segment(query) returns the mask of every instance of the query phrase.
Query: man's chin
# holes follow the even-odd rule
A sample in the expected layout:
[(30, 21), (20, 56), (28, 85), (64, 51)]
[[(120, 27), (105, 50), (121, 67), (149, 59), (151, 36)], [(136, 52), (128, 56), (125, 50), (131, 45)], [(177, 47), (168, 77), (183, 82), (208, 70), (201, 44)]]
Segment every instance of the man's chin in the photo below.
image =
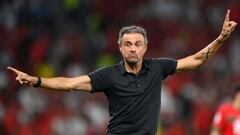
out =
[(130, 60), (128, 61), (126, 61), (128, 65), (132, 67), (136, 66), (137, 62), (138, 61)]

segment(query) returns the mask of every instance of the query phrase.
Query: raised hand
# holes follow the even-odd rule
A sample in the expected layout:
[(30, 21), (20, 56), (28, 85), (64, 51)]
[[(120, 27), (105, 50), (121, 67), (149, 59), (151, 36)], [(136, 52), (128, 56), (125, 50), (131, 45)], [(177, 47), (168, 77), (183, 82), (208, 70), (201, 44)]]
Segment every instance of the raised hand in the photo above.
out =
[(11, 67), (7, 67), (7, 69), (13, 72), (17, 75), (16, 79), (20, 84), (25, 85), (32, 85), (36, 83), (37, 82), (37, 78), (29, 75), (16, 69)]
[(223, 40), (226, 40), (230, 35), (233, 30), (234, 32), (234, 30), (237, 25), (238, 24), (234, 21), (230, 21), (230, 11), (228, 8), (228, 11), (227, 11), (223, 25), (223, 26), (220, 36)]

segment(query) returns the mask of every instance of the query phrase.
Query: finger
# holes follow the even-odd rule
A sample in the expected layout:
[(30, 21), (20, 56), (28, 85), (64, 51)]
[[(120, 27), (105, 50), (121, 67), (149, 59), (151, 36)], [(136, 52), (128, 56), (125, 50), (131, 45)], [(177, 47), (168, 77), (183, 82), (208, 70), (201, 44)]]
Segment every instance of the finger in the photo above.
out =
[(233, 22), (231, 31), (234, 31), (237, 24), (238, 23), (234, 23)]
[(22, 82), (26, 85), (30, 83), (28, 81), (24, 81)]
[(236, 27), (237, 25), (236, 21), (235, 23), (234, 21), (233, 26)]
[(17, 81), (21, 80), (22, 77), (21, 74), (18, 74), (17, 78), (16, 76), (16, 80), (19, 80)]
[(232, 28), (235, 27), (236, 27), (237, 23), (234, 21), (230, 21), (228, 25), (228, 26)]
[(22, 84), (23, 84), (23, 81), (19, 80), (19, 83)]
[(225, 18), (225, 21), (229, 21), (230, 11), (228, 8)]
[(21, 80), (18, 76), (16, 79), (17, 81), (21, 81)]
[(8, 70), (12, 71), (17, 74), (19, 74), (19, 71), (16, 69), (11, 67), (7, 67)]

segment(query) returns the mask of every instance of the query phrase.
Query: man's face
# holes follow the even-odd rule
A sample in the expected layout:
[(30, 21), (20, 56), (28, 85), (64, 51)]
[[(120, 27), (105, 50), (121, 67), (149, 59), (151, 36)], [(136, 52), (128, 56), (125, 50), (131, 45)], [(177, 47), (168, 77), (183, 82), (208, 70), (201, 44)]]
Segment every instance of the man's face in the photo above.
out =
[(136, 64), (141, 61), (146, 51), (147, 47), (147, 45), (145, 44), (143, 35), (138, 33), (127, 33), (122, 36), (122, 40), (121, 45), (119, 45), (120, 52), (121, 52), (123, 57), (125, 61), (129, 63)]

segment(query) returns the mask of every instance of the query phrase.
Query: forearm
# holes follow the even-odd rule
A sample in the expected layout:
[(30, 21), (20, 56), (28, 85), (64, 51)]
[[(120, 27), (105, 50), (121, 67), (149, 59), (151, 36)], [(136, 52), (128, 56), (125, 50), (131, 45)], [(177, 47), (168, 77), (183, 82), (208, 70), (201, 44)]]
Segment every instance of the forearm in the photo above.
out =
[(176, 69), (176, 73), (188, 70), (194, 70), (199, 68), (206, 63), (209, 59), (213, 57), (226, 39), (221, 36), (220, 36), (217, 38), (212, 42), (200, 51), (195, 54), (182, 59), (178, 60), (177, 68)]
[[(76, 91), (74, 90), (81, 91), (90, 92), (92, 88), (90, 81), (90, 78), (86, 75), (82, 75), (84, 76), (80, 76), (71, 78), (62, 77), (46, 78), (41, 78), (41, 84), (39, 85), (40, 87), (52, 90), (67, 91)], [(36, 76), (34, 82), (35, 85), (37, 83)]]
[(56, 77), (52, 78), (41, 78), (42, 80), (42, 82), (40, 86), (44, 88), (55, 90), (57, 90), (70, 91), (70, 89), (68, 85), (69, 83), (69, 78), (59, 77)]
[[(45, 78), (41, 77), (41, 83), (39, 87), (40, 87), (52, 90), (66, 91), (70, 91), (70, 85), (69, 87), (70, 82), (70, 78), (60, 77), (49, 78)], [(37, 77), (33, 77), (32, 81), (33, 83), (31, 84), (36, 84), (38, 80), (38, 78)]]
[(207, 46), (200, 51), (193, 55), (193, 58), (199, 61), (199, 64), (203, 65), (204, 64), (216, 54), (216, 53), (222, 45), (226, 39), (225, 37), (224, 39), (224, 37), (220, 35), (220, 36), (213, 41)]

